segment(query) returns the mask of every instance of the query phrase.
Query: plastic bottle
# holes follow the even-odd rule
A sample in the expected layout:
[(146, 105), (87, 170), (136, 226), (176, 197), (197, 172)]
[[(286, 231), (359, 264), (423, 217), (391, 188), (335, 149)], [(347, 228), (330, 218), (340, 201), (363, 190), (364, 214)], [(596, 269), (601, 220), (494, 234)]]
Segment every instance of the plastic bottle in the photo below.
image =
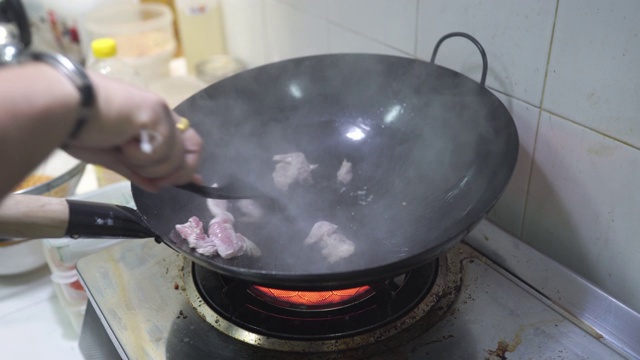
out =
[(98, 72), (110, 77), (138, 86), (145, 87), (143, 81), (134, 69), (123, 62), (116, 57), (117, 53), (117, 46), (116, 41), (112, 38), (100, 38), (92, 41), (91, 44), (92, 55), (87, 64), (87, 68)]
[(131, 2), (131, 0), (23, 0), (33, 29), (35, 43), (33, 48), (42, 47), (46, 49), (53, 49), (66, 55), (86, 65), (86, 60), (90, 53), (90, 37), (85, 27), (83, 18), (90, 11), (97, 7), (104, 6), (112, 6)]
[(217, 0), (175, 0), (175, 7), (180, 38), (183, 54), (186, 60), (189, 73), (195, 74), (197, 64), (213, 55), (220, 55), (226, 53), (222, 21), (222, 11), (220, 2)]

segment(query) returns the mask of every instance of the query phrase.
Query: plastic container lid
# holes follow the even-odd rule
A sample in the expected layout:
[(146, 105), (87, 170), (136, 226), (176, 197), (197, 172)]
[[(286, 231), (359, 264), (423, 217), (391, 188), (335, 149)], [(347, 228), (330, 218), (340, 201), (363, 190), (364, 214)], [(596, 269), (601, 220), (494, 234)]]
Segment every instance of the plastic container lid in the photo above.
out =
[(86, 15), (85, 19), (87, 27), (92, 34), (102, 34), (106, 33), (117, 34), (131, 34), (144, 32), (159, 29), (166, 29), (173, 33), (173, 14), (171, 8), (164, 4), (145, 3), (141, 4), (122, 4), (114, 5), (110, 4), (98, 7), (93, 10)]
[(99, 38), (92, 41), (91, 46), (92, 52), (95, 58), (101, 59), (113, 57), (117, 54), (117, 48), (115, 39), (111, 38)]

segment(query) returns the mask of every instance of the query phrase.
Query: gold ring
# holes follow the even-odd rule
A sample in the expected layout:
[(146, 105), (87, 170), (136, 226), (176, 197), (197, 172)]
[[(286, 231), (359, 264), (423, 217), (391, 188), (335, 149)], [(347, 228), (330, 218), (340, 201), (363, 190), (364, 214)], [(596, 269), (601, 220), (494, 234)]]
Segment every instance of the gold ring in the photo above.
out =
[(188, 119), (184, 117), (180, 117), (179, 121), (176, 123), (176, 127), (180, 132), (184, 132), (189, 129), (190, 125), (190, 123)]

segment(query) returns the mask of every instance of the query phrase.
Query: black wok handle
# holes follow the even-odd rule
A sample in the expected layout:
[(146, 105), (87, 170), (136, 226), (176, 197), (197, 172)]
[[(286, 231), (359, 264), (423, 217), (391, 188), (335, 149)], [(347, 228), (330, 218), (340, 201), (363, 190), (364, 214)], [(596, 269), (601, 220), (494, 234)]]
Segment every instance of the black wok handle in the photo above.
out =
[(472, 36), (466, 33), (462, 32), (452, 32), (440, 38), (436, 44), (432, 53), (430, 62), (435, 64), (435, 59), (440, 46), (446, 40), (452, 37), (463, 37), (471, 41), (478, 49), (481, 55), (483, 64), (482, 73), (480, 83), (480, 85), (485, 86), (486, 79), (488, 70), (488, 62), (485, 50), (478, 40)]
[(87, 237), (126, 237), (137, 238), (158, 237), (146, 224), (143, 217), (135, 210), (125, 206), (102, 203), (73, 200), (67, 200), (69, 211), (69, 219), (65, 235), (72, 238)]

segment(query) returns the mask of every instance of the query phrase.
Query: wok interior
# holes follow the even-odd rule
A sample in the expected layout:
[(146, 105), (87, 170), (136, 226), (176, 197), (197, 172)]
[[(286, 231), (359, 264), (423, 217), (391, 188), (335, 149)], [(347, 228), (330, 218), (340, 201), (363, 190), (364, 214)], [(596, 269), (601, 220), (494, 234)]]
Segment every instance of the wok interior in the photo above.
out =
[[(227, 174), (237, 174), (288, 206), (296, 220), (289, 221), (279, 214), (271, 213), (258, 223), (243, 222), (234, 209), (236, 231), (256, 243), (263, 253), (258, 259), (244, 256), (228, 260), (200, 255), (169, 236), (175, 224), (186, 222), (190, 216), (197, 215), (206, 223), (212, 218), (203, 198), (175, 189), (169, 189), (153, 195), (133, 191), (137, 206), (155, 231), (165, 237), (165, 241), (209, 268), (227, 273), (235, 271), (257, 274), (309, 275), (347, 273), (416, 258), (426, 262), (436, 257), (452, 237), (476, 223), (496, 201), (510, 178), (517, 154), (517, 134), (510, 115), (495, 96), (473, 81), (459, 74), (428, 63), (397, 57), (365, 55), (328, 55), (291, 60), (250, 70), (214, 84), (181, 104), (175, 111), (189, 118), (206, 142), (201, 171), (208, 182), (224, 182)], [(302, 151), (310, 163), (320, 165), (312, 173), (315, 184), (292, 186), (286, 193), (273, 187), (274, 154)], [(313, 224), (320, 220), (332, 221), (355, 245), (355, 252), (347, 259), (330, 263), (322, 256), (319, 245), (302, 245)], [(353, 179), (347, 186), (336, 182), (336, 173), (344, 159), (353, 163)]]

